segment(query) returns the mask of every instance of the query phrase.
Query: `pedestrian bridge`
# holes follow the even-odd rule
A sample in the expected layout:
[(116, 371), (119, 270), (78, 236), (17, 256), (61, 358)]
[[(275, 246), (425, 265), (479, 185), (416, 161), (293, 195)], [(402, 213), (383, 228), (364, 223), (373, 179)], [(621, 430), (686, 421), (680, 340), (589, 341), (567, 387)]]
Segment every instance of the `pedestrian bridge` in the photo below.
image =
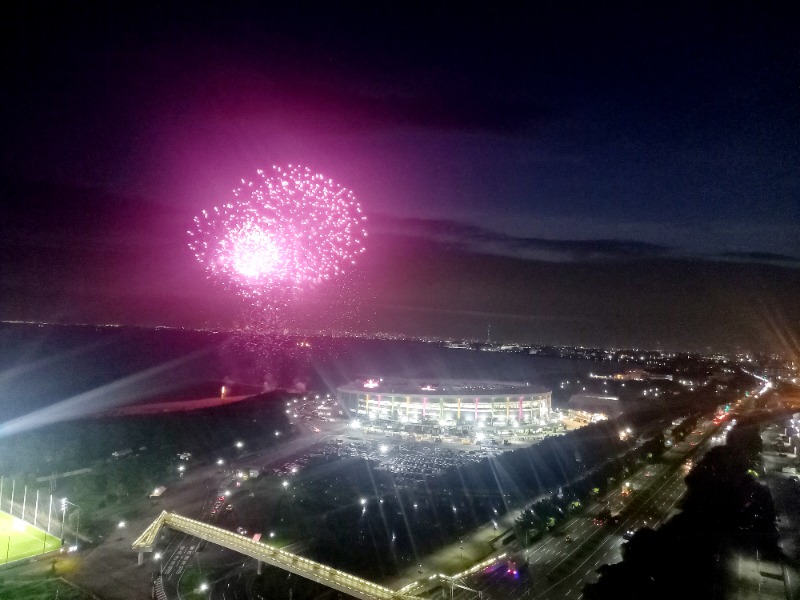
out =
[(259, 562), (259, 572), (262, 562), (282, 569), (362, 600), (418, 600), (419, 596), (409, 593), (418, 585), (415, 583), (396, 591), (297, 555), (224, 529), (172, 513), (163, 511), (155, 521), (132, 543), (133, 550), (138, 551), (140, 565), (143, 561), (143, 553), (153, 551), (160, 530), (164, 527), (188, 534), (253, 558)]

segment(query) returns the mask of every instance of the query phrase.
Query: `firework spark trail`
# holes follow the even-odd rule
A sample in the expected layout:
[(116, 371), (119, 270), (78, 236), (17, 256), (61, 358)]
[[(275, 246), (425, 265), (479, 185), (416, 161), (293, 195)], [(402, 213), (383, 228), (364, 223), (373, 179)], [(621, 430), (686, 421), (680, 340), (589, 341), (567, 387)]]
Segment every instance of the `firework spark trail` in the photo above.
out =
[(351, 191), (303, 167), (290, 165), (287, 169), (273, 167), (271, 175), (260, 169), (255, 181), (242, 180), (241, 186), (233, 192), (235, 199), (195, 217), (195, 229), (189, 231), (189, 246), (210, 277), (248, 299), (271, 304), (284, 301), (287, 296), (330, 280), (345, 272), (365, 249), (364, 244), (366, 233), (362, 211)]

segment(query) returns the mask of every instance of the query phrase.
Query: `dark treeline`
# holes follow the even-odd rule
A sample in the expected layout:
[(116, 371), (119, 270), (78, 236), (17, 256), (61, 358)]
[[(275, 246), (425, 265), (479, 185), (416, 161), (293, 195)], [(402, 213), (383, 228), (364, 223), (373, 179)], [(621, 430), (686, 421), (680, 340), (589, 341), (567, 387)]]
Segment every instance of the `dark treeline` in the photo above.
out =
[(761, 556), (776, 556), (778, 551), (774, 508), (769, 490), (758, 482), (761, 445), (758, 423), (738, 424), (729, 434), (726, 445), (712, 448), (686, 477), (687, 492), (682, 505), (682, 511), (657, 531), (646, 528), (638, 530), (623, 547), (623, 562), (603, 567), (599, 582), (585, 586), (584, 597), (590, 600), (610, 598), (644, 598), (651, 599), (684, 597), (709, 599), (727, 597), (732, 590), (726, 590), (724, 572), (726, 560), (734, 551), (761, 552)]

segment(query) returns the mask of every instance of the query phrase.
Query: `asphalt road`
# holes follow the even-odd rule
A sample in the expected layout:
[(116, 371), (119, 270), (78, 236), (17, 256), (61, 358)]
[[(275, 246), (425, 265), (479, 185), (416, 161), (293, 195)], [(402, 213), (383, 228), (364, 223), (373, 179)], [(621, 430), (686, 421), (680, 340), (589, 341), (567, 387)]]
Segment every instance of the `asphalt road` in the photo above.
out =
[[(465, 586), (482, 593), (483, 598), (509, 599), (576, 599), (581, 597), (584, 584), (598, 580), (597, 568), (620, 561), (624, 532), (646, 526), (656, 528), (672, 514), (685, 490), (683, 479), (688, 471), (684, 464), (689, 457), (695, 460), (712, 445), (711, 437), (718, 428), (712, 423), (705, 423), (699, 430), (665, 453), (660, 463), (645, 466), (627, 480), (634, 491), (627, 495), (623, 494), (622, 485), (603, 500), (590, 506), (584, 516), (576, 517), (561, 527), (557, 535), (548, 536), (524, 551), (520, 547), (512, 555), (512, 562), (506, 561), (464, 580)], [(617, 524), (595, 525), (592, 517), (607, 506), (613, 514), (620, 513), (620, 520)], [(475, 598), (476, 593), (465, 590), (455, 590), (453, 598), (468, 599)]]

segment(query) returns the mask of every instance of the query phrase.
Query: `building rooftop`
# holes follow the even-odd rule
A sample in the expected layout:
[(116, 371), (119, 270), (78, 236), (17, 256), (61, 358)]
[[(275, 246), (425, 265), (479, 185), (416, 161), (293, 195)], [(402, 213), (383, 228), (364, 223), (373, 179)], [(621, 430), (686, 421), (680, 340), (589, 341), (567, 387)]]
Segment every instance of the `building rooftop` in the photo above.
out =
[(345, 392), (363, 392), (420, 395), (428, 394), (451, 395), (468, 395), (529, 394), (544, 393), (550, 390), (540, 385), (535, 385), (528, 382), (510, 381), (449, 379), (445, 380), (392, 378), (376, 378), (359, 379), (340, 386), (339, 390)]

